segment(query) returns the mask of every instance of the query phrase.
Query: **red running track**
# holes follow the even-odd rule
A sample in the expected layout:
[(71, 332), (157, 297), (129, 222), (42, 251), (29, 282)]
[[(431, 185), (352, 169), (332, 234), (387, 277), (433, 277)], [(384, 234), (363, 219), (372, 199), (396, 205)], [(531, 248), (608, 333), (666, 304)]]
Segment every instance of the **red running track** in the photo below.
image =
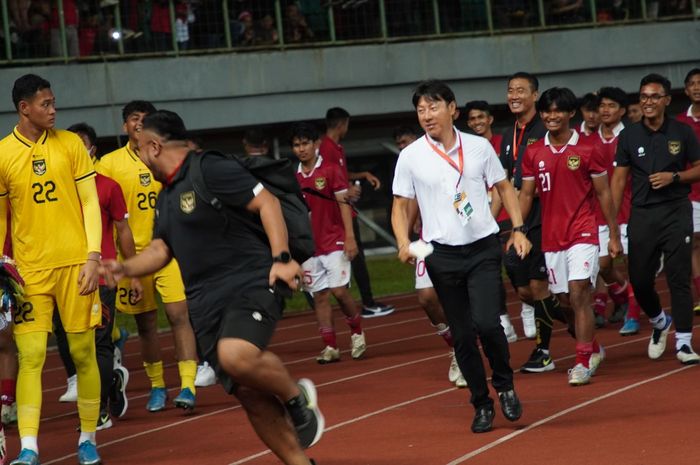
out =
[[(349, 334), (340, 317), (336, 322), (344, 360), (324, 367), (314, 362), (321, 345), (312, 313), (284, 318), (270, 348), (280, 355), (294, 377), (311, 377), (316, 383), (327, 426), (323, 439), (308, 452), (321, 465), (437, 465), (514, 463), (519, 465), (566, 464), (606, 464), (626, 465), (657, 464), (700, 465), (700, 446), (697, 439), (700, 410), (699, 367), (683, 367), (674, 357), (672, 336), (666, 354), (658, 361), (650, 361), (645, 354), (651, 328), (643, 323), (640, 335), (623, 338), (617, 334), (617, 324), (598, 331), (597, 337), (607, 350), (607, 358), (589, 386), (569, 387), (566, 374), (574, 359), (574, 343), (562, 326), (557, 327), (551, 345), (557, 369), (543, 374), (515, 374), (516, 389), (524, 405), (524, 416), (516, 423), (508, 423), (497, 409), (494, 431), (476, 436), (469, 429), (474, 412), (468, 402), (469, 391), (453, 388), (447, 380), (448, 352), (443, 340), (435, 335), (413, 294), (388, 298), (399, 309), (390, 316), (363, 321), (369, 345), (366, 359), (355, 362), (349, 358)], [(255, 436), (235, 398), (229, 397), (217, 386), (198, 390), (197, 407), (192, 415), (170, 406), (166, 411), (153, 414), (144, 410), (149, 386), (139, 358), (137, 341), (132, 338), (127, 343), (125, 362), (131, 373), (128, 414), (110, 429), (98, 433), (99, 449), (105, 464), (196, 465), (279, 464)], [(48, 356), (43, 380), (44, 404), (39, 442), (43, 465), (76, 463), (77, 419), (75, 405), (56, 402), (65, 387), (65, 374), (55, 351)], [(176, 394), (178, 381), (170, 333), (161, 334), (171, 398)], [(527, 358), (535, 343), (522, 338), (510, 346), (513, 367), (519, 367)], [(15, 456), (19, 447), (15, 426), (7, 429), (9, 456)], [(519, 315), (519, 304), (509, 291), (509, 309), (512, 316)], [(659, 281), (664, 306), (670, 304), (665, 282)], [(518, 316), (513, 318), (517, 331), (523, 333)]]

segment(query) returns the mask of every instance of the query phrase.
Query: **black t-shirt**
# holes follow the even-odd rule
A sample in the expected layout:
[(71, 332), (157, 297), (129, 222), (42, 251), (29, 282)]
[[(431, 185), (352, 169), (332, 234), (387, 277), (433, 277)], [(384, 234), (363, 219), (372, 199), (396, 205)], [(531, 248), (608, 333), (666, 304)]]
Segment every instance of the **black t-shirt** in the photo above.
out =
[(244, 222), (236, 219), (237, 215), (250, 215), (244, 208), (255, 196), (254, 190), (260, 188), (259, 181), (236, 161), (215, 156), (205, 157), (202, 161), (202, 174), (208, 190), (223, 202), (225, 207), (235, 210), (236, 214), (226, 214), (205, 203), (196, 195), (188, 171), (193, 158), (201, 155), (190, 153), (171, 183), (163, 188), (157, 201), (154, 237), (164, 240), (179, 263), (188, 299), (198, 302), (204, 301), (208, 293), (225, 293), (238, 294), (253, 287), (268, 287), (268, 278), (272, 260), (270, 246)]
[[(538, 140), (544, 137), (547, 132), (538, 114), (537, 114), (521, 129), (515, 124), (507, 128), (503, 135), (500, 159), (507, 173), (508, 178), (512, 180), (515, 188), (519, 190), (522, 186), (522, 163), (527, 147)], [(530, 229), (541, 226), (541, 210), (539, 197), (535, 197), (528, 217), (524, 219), (524, 224)]]
[(700, 161), (700, 146), (695, 135), (690, 127), (671, 118), (665, 116), (663, 125), (656, 131), (651, 130), (642, 121), (628, 126), (620, 133), (616, 155), (616, 165), (622, 167), (630, 167), (632, 178), (632, 205), (636, 207), (653, 205), (687, 199), (691, 189), (691, 184), (673, 183), (661, 189), (653, 189), (648, 179), (649, 175), (660, 172), (677, 172), (685, 170), (689, 163)]

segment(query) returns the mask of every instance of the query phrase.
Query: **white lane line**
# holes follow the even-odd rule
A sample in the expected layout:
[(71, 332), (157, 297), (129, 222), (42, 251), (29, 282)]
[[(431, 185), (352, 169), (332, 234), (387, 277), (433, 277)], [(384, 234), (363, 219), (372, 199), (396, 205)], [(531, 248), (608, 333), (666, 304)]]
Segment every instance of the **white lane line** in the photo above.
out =
[(591, 399), (556, 413), (533, 423), (522, 429), (513, 432), (456, 459), (446, 465), (457, 465), (467, 461), (489, 450), (507, 442), (538, 427), (550, 422), (575, 411), (579, 410), (601, 401), (639, 387), (681, 372), (688, 369), (692, 368), (692, 366), (684, 366), (654, 377), (645, 379), (600, 396)]

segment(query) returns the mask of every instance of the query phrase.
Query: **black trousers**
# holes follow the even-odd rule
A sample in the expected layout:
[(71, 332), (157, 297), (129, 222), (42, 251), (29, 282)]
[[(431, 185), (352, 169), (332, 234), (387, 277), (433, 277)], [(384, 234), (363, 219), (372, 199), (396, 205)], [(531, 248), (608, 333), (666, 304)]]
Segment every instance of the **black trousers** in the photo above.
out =
[(370, 277), (368, 272), (364, 253), (362, 240), (360, 234), (359, 222), (356, 217), (353, 217), (353, 229), (358, 248), (358, 253), (351, 263), (351, 269), (359, 290), (361, 296), (362, 302), (364, 306), (370, 306), (374, 304), (374, 300), (370, 282)]
[[(102, 323), (95, 329), (96, 357), (101, 380), (100, 411), (106, 410), (108, 398), (113, 380), (113, 369), (114, 345), (111, 336), (115, 315), (116, 289), (111, 289), (106, 286), (99, 286), (100, 297), (102, 304)], [(70, 353), (67, 338), (58, 311), (54, 309), (53, 318), (54, 333), (60, 356), (69, 378), (76, 374), (76, 369)]]
[(444, 310), (452, 332), (457, 361), (471, 392), (471, 402), (475, 408), (494, 404), (490, 398), (485, 369), (478, 346), (479, 338), (493, 372), (492, 383), (497, 392), (513, 389), (513, 372), (509, 364), (510, 357), (507, 339), (500, 324), (499, 313), (502, 306), (501, 250), (498, 238), (494, 235), (464, 246), (448, 246), (434, 243), (434, 253), (426, 258), (427, 269)]
[(684, 199), (680, 201), (664, 203), (648, 207), (633, 207), (628, 225), (629, 255), (629, 276), (638, 302), (646, 314), (651, 318), (659, 315), (661, 311), (659, 297), (654, 287), (655, 273), (658, 268), (661, 254), (664, 254), (664, 267), (671, 298), (672, 312), (677, 332), (691, 332), (693, 324), (693, 304), (690, 286), (693, 230), (692, 215), (692, 205), (689, 200)]

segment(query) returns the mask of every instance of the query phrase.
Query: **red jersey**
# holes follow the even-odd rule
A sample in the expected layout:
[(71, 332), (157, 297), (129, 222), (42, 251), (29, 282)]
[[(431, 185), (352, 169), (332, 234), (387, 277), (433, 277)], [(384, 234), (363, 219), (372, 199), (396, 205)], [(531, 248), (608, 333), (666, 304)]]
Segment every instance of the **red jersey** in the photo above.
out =
[[(78, 26), (79, 22), (79, 15), (75, 0), (63, 0), (64, 20), (64, 24), (67, 26)], [(50, 20), (50, 27), (53, 29), (58, 29), (60, 25), (58, 13), (58, 6), (52, 8)]]
[[(679, 121), (689, 125), (692, 128), (698, 139), (700, 142), (700, 118), (693, 117), (692, 110), (692, 106), (690, 106), (685, 114), (678, 114), (675, 118)], [(691, 187), (691, 192), (689, 196), (689, 200), (696, 202), (700, 202), (700, 182), (694, 182)]]
[[(584, 142), (596, 145), (601, 152), (608, 165), (607, 171), (609, 184), (612, 180), (612, 176), (614, 171), (617, 145), (620, 132), (624, 129), (624, 125), (620, 122), (613, 130), (613, 137), (607, 140), (603, 137), (601, 127), (597, 132), (587, 136), (581, 136)], [(628, 224), (631, 207), (631, 181), (629, 178), (625, 188), (621, 205), (616, 219), (617, 225)], [(602, 226), (608, 225), (606, 221), (599, 203), (600, 202), (594, 201), (597, 225)]]
[(319, 147), (319, 152), (324, 158), (327, 163), (338, 165), (340, 167), (347, 187), (348, 183), (346, 156), (343, 147), (325, 134), (321, 139), (321, 143)]
[(312, 231), (316, 248), (314, 256), (326, 255), (335, 251), (342, 251), (344, 247), (345, 235), (345, 230), (341, 215), (339, 204), (335, 200), (336, 194), (346, 192), (348, 187), (340, 167), (336, 164), (325, 161), (319, 154), (316, 164), (311, 172), (305, 174), (300, 163), (296, 176), (302, 190), (311, 189), (323, 195), (325, 198), (304, 192), (304, 196), (311, 213), (311, 219)]
[[(499, 134), (492, 134), (492, 137), (489, 142), (490, 142), (496, 153), (500, 157), (500, 152), (503, 136)], [(497, 222), (501, 222), (509, 219), (509, 216), (506, 210), (502, 207), (496, 219)]]
[(582, 141), (578, 133), (575, 130), (566, 146), (556, 148), (549, 143), (549, 133), (542, 139), (527, 147), (522, 163), (523, 179), (534, 180), (538, 189), (542, 207), (542, 250), (546, 252), (564, 251), (578, 243), (598, 245), (598, 231), (593, 204), (595, 195), (591, 177), (605, 175), (608, 166), (600, 150), (594, 145)]
[(117, 256), (113, 231), (114, 222), (126, 219), (128, 216), (125, 200), (122, 190), (118, 183), (111, 179), (98, 173), (95, 179), (100, 205), (102, 224), (102, 233), (101, 254), (104, 259), (116, 259)]

